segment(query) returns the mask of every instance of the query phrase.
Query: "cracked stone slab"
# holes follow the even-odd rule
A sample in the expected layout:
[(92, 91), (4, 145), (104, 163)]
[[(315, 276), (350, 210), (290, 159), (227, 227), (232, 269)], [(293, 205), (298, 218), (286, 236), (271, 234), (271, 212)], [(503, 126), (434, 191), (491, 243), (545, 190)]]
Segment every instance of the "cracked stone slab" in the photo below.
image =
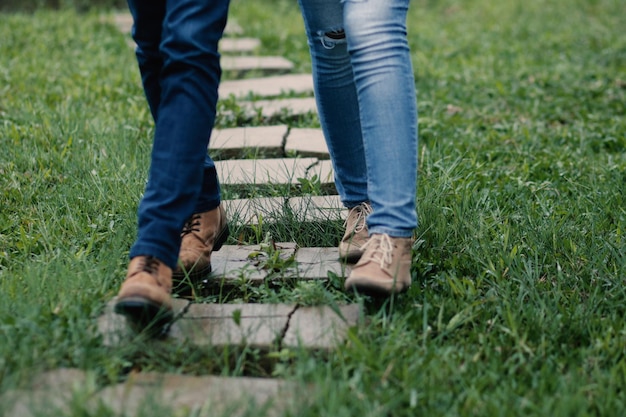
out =
[(316, 248), (299, 248), (296, 254), (296, 271), (294, 271), (298, 278), (304, 280), (327, 280), (329, 272), (341, 277), (346, 277), (349, 273), (350, 267), (339, 261), (337, 247), (318, 247)]
[(298, 178), (307, 178), (307, 172), (309, 168), (317, 162), (317, 158), (281, 158), (277, 159), (231, 160), (214, 162), (222, 185), (252, 185), (271, 184), (294, 185), (299, 184)]
[(308, 179), (312, 177), (316, 175), (322, 185), (334, 184), (334, 173), (332, 164), (331, 160), (319, 160), (315, 165), (311, 166), (307, 172)]
[(248, 37), (234, 38), (225, 37), (220, 40), (219, 45), (219, 49), (221, 53), (244, 53), (251, 52), (260, 47), (261, 43), (259, 39), (255, 38), (246, 38)]
[(290, 98), (266, 100), (248, 101), (242, 101), (238, 103), (243, 110), (248, 114), (248, 117), (253, 117), (260, 113), (263, 118), (271, 118), (278, 115), (291, 116), (299, 116), (311, 113), (317, 113), (317, 105), (314, 97), (307, 97), (303, 98)]
[(198, 346), (206, 346), (223, 347), (231, 345), (245, 345), (258, 348), (268, 349), (279, 344), (287, 327), (290, 316), (296, 308), (294, 305), (276, 304), (192, 304), (182, 318), (174, 323), (170, 330), (169, 337), (188, 341)]
[(320, 158), (329, 158), (329, 152), (322, 130), (313, 128), (292, 128), (288, 134), (285, 146), (285, 151), (293, 151), (300, 155), (317, 157)]
[(209, 149), (218, 151), (226, 157), (231, 156), (240, 156), (244, 154), (244, 150), (249, 149), (255, 149), (265, 153), (269, 153), (279, 155), (283, 155), (283, 143), (288, 131), (288, 126), (284, 125), (279, 125), (275, 126), (243, 127), (213, 130), (209, 143)]
[(283, 340), (283, 346), (294, 347), (305, 347), (311, 349), (319, 349), (324, 350), (336, 348), (340, 344), (344, 342), (349, 328), (356, 326), (363, 316), (363, 312), (361, 306), (357, 304), (352, 304), (331, 308), (330, 306), (312, 307), (299, 307), (291, 317), (288, 328)]
[(221, 66), (224, 71), (230, 71), (242, 73), (253, 71), (261, 71), (265, 73), (281, 73), (288, 72), (294, 68), (294, 64), (285, 58), (276, 56), (231, 56), (223, 55), (221, 58)]
[(282, 94), (293, 93), (309, 93), (313, 91), (313, 82), (311, 74), (291, 74), (277, 76), (256, 78), (237, 80), (227, 80), (222, 82), (219, 87), (219, 97), (224, 98), (233, 95), (236, 97), (243, 97), (251, 94), (263, 97), (277, 96)]
[[(266, 269), (272, 265), (268, 262), (268, 252), (260, 245), (224, 245), (219, 251), (213, 252), (211, 257), (212, 271), (209, 281), (216, 280), (222, 283), (229, 283), (233, 284), (242, 280), (252, 283), (261, 284), (273, 270)], [(286, 262), (290, 259), (295, 259), (297, 247), (296, 243), (289, 242), (274, 243), (272, 250), (278, 251), (277, 263)]]
[[(138, 336), (129, 326), (125, 318), (114, 312), (114, 306), (116, 301), (116, 297), (105, 305), (104, 313), (98, 317), (97, 324), (98, 333), (103, 336), (103, 346), (116, 346), (126, 342), (131, 341)], [(183, 299), (175, 298), (172, 301), (173, 304), (174, 316), (180, 316), (189, 305), (191, 301)]]

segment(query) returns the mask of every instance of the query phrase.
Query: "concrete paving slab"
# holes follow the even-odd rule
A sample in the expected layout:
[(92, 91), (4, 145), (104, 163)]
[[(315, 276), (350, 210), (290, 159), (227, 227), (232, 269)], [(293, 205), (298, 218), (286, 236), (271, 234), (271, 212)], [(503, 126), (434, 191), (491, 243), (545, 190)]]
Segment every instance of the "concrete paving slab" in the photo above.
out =
[(321, 222), (343, 220), (347, 217), (347, 211), (341, 202), (340, 197), (335, 194), (330, 196), (315, 196), (295, 197), (289, 199), (290, 210), (296, 217), (298, 221), (305, 222)]
[(227, 22), (226, 26), (224, 30), (224, 36), (239, 36), (243, 35), (244, 31), (242, 27), (231, 17), (230, 17)]
[(261, 43), (259, 39), (243, 37), (239, 38), (235, 38), (223, 37), (219, 43), (219, 49), (221, 53), (247, 53), (252, 52), (259, 47), (260, 47)]
[(329, 158), (329, 151), (322, 130), (315, 128), (291, 128), (287, 137), (285, 147), (285, 152), (292, 151), (297, 153), (298, 155), (315, 157), (327, 159)]
[(283, 340), (283, 346), (296, 347), (305, 347), (311, 349), (333, 349), (345, 341), (346, 334), (349, 328), (356, 326), (363, 314), (360, 305), (354, 304), (341, 306), (334, 309), (329, 306), (315, 307), (299, 307), (291, 317), (288, 329)]
[(307, 93), (313, 91), (313, 82), (311, 74), (292, 74), (276, 76), (236, 80), (227, 80), (222, 82), (219, 87), (219, 95), (222, 99), (232, 95), (236, 97), (243, 97), (251, 94), (262, 97), (267, 97), (276, 96), (289, 93)]
[[(269, 261), (272, 253), (260, 245), (224, 245), (219, 251), (212, 253), (211, 264), (212, 262), (212, 272), (209, 280), (218, 281), (225, 284), (233, 285), (242, 280), (252, 283), (258, 284), (262, 283), (273, 270)], [(279, 252), (277, 259), (278, 262), (286, 262), (290, 259), (295, 259), (297, 245), (292, 242), (277, 242), (271, 250)]]
[(322, 247), (310, 248), (301, 248), (297, 251), (295, 260), (297, 265), (295, 275), (302, 280), (327, 280), (329, 272), (338, 276), (344, 278), (349, 274), (350, 268), (339, 260), (336, 247)]
[(220, 157), (238, 156), (241, 157), (246, 149), (255, 149), (266, 154), (283, 155), (283, 144), (288, 131), (288, 126), (284, 125), (279, 125), (275, 126), (242, 127), (234, 128), (213, 130), (209, 143), (209, 149), (219, 151)]
[(302, 403), (302, 397), (298, 395), (296, 386), (284, 380), (276, 379), (239, 377), (235, 378), (211, 376), (190, 376), (154, 373), (137, 373), (131, 375), (125, 383), (105, 388), (93, 401), (99, 401), (117, 415), (128, 417), (138, 415), (143, 411), (148, 413), (155, 408), (173, 411), (173, 415), (191, 415), (205, 417), (227, 415), (235, 416), (248, 415), (252, 412), (260, 416), (278, 416), (283, 415), (298, 402)]
[[(138, 337), (138, 336), (130, 327), (124, 317), (114, 312), (114, 307), (116, 298), (114, 298), (105, 305), (104, 314), (98, 317), (97, 324), (98, 332), (103, 338), (103, 346), (117, 346), (123, 343), (126, 343)], [(174, 317), (180, 316), (190, 304), (189, 300), (173, 298)]]
[(304, 98), (293, 98), (251, 101), (241, 101), (238, 103), (245, 112), (250, 116), (247, 117), (253, 117), (260, 113), (263, 118), (270, 118), (278, 116), (292, 116), (292, 117), (305, 115), (311, 113), (317, 113), (317, 105), (314, 97), (306, 97)]
[(35, 377), (27, 389), (13, 390), (6, 392), (0, 396), (0, 415), (7, 417), (25, 417), (69, 415), (71, 402), (73, 395), (78, 392), (89, 390), (88, 377), (84, 371), (71, 368), (61, 368), (45, 372)]
[(118, 13), (113, 15), (113, 22), (121, 32), (126, 34), (130, 34), (132, 27), (133, 23), (133, 19), (130, 13)]
[(36, 377), (29, 389), (5, 392), (0, 398), (0, 415), (7, 417), (51, 417), (74, 415), (77, 405), (91, 414), (102, 414), (103, 408), (119, 416), (148, 415), (156, 410), (175, 415), (190, 415), (208, 417), (219, 415), (250, 415), (251, 410), (260, 416), (281, 416), (294, 406), (302, 406), (304, 397), (300, 390), (314, 388), (309, 386), (298, 386), (292, 382), (280, 379), (241, 377), (193, 376), (151, 372), (130, 374), (125, 382), (100, 388), (96, 384), (96, 376), (80, 370), (68, 368), (46, 372)]
[(281, 158), (275, 159), (235, 160), (217, 161), (215, 164), (221, 184), (226, 185), (261, 185), (265, 184), (288, 185), (294, 185), (299, 183), (298, 179), (307, 177), (307, 169), (317, 162), (317, 158)]
[(317, 164), (311, 166), (307, 172), (307, 178), (311, 179), (316, 175), (322, 185), (334, 184), (334, 172), (331, 160), (319, 160)]
[[(284, 221), (286, 215), (295, 216), (298, 221), (305, 222), (320, 222), (345, 220), (347, 212), (337, 195), (328, 196), (313, 196), (293, 197), (288, 199), (282, 198), (260, 198), (225, 200), (223, 202), (229, 221), (233, 224), (256, 225), (261, 221), (268, 224)], [(284, 205), (289, 205), (288, 212)]]
[(264, 198), (239, 199), (227, 200), (222, 201), (228, 217), (229, 221), (235, 224), (257, 225), (261, 222), (268, 224), (275, 223), (284, 218), (285, 206), (287, 203), (285, 198), (262, 197)]
[(223, 55), (220, 62), (221, 64), (222, 70), (243, 73), (251, 71), (259, 71), (267, 74), (274, 73), (283, 73), (291, 71), (294, 67), (294, 64), (290, 61), (282, 57), (274, 56), (231, 56)]
[(282, 338), (288, 323), (290, 314), (294, 311), (295, 306), (282, 304), (192, 304), (183, 317), (172, 325), (169, 334), (170, 338), (188, 341), (197, 346), (207, 346), (222, 347), (235, 345), (266, 349), (278, 346)]

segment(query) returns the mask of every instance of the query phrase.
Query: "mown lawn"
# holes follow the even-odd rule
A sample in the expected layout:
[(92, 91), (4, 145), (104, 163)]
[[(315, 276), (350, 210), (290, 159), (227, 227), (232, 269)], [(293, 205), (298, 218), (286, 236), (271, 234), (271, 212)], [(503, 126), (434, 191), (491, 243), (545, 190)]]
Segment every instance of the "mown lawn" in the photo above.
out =
[[(299, 351), (271, 352), (271, 366), (259, 365), (264, 353), (248, 349), (227, 353), (181, 345), (166, 346), (141, 343), (115, 348), (104, 347), (94, 325), (106, 302), (115, 295), (125, 272), (128, 249), (135, 237), (136, 208), (145, 182), (153, 127), (128, 39), (102, 17), (110, 12), (39, 11), (34, 14), (0, 14), (0, 393), (24, 386), (41, 371), (71, 366), (89, 371), (101, 387), (122, 380), (130, 368), (192, 374), (273, 376), (314, 385), (307, 405), (293, 414), (302, 416), (620, 416), (626, 413), (626, 200), (626, 15), (622, 0), (412, 1), (409, 31), (418, 94), (420, 135), (418, 208), (420, 220), (414, 254), (414, 284), (408, 293), (383, 303), (344, 294), (340, 283), (287, 285), (282, 288), (240, 288), (203, 299), (214, 302), (299, 302), (308, 304), (362, 302), (370, 320), (352, 331), (345, 346), (327, 355)], [(263, 40), (259, 54), (284, 56), (294, 62), (299, 73), (311, 70), (297, 4), (284, 0), (232, 0), (231, 14), (247, 35)], [(266, 237), (312, 245), (336, 245), (342, 225), (301, 227), (286, 220), (286, 225), (266, 225), (263, 230), (237, 229), (233, 235), (255, 243)], [(242, 120), (236, 101), (224, 99), (217, 127), (284, 122), (299, 126), (319, 127), (315, 116), (289, 120)], [(91, 413), (74, 403), (73, 415), (111, 415), (104, 408)], [(275, 189), (267, 193), (298, 195), (298, 190)]]

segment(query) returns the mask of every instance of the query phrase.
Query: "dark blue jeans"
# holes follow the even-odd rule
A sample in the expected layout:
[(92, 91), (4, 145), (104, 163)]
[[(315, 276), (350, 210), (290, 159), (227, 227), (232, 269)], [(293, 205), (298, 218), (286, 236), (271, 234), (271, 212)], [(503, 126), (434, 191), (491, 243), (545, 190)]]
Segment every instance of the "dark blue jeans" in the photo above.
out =
[(226, 24), (229, 0), (127, 0), (134, 22), (132, 35), (137, 45), (136, 53), (146, 97), (155, 122), (155, 130), (148, 182), (138, 210), (138, 236), (130, 252), (130, 258), (141, 255), (155, 256), (171, 268), (176, 268), (180, 246), (180, 233), (186, 219), (194, 213), (211, 210), (220, 204), (220, 190), (214, 163), (207, 154), (208, 143), (215, 118), (221, 69), (219, 63), (218, 44)]

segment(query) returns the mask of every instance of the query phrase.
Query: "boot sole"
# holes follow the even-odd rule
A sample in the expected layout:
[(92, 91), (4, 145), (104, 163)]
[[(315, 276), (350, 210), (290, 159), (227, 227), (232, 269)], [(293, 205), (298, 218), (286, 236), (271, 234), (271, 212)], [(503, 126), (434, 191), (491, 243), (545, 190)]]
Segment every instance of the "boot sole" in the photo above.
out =
[(138, 297), (131, 297), (118, 301), (115, 305), (114, 310), (116, 313), (124, 316), (133, 330), (139, 333), (144, 332), (152, 336), (162, 335), (167, 327), (173, 320), (173, 312), (149, 300)]
[(356, 293), (362, 295), (370, 296), (376, 298), (387, 298), (393, 295), (397, 295), (407, 291), (410, 286), (406, 286), (399, 290), (388, 290), (377, 285), (373, 283), (354, 283), (346, 286), (346, 291), (351, 291)]

